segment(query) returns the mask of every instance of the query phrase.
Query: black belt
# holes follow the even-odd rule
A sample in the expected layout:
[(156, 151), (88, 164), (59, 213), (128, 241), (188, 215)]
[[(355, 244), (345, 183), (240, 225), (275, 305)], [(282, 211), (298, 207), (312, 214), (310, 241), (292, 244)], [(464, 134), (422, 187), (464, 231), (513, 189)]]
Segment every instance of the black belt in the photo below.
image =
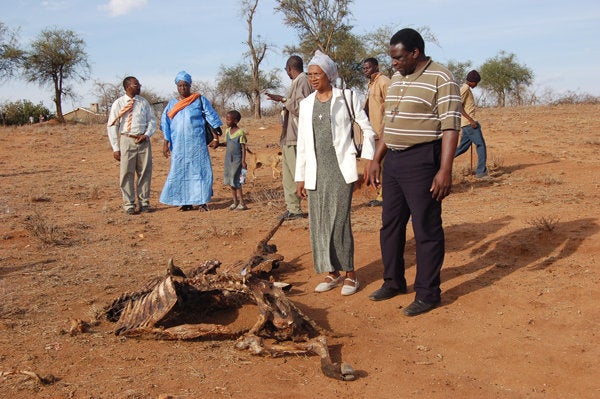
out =
[(404, 152), (405, 151), (414, 149), (428, 145), (435, 145), (439, 143), (441, 143), (441, 139), (437, 139), (432, 141), (421, 143), (416, 144), (412, 146), (402, 149), (386, 148), (390, 151), (396, 153)]

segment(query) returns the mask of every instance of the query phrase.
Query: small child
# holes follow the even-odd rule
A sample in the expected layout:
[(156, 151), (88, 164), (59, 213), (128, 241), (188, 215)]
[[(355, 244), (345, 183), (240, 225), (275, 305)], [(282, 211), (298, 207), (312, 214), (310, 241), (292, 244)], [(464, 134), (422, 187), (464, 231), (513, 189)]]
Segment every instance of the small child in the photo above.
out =
[(247, 170), (246, 155), (246, 147), (247, 139), (244, 131), (237, 125), (241, 119), (241, 114), (236, 110), (232, 110), (227, 113), (225, 119), (227, 128), (226, 133), (226, 150), (224, 166), (224, 184), (230, 186), (232, 191), (233, 202), (229, 207), (230, 210), (244, 210), (248, 209), (243, 198), (242, 184), (239, 179), (242, 173), (242, 169)]

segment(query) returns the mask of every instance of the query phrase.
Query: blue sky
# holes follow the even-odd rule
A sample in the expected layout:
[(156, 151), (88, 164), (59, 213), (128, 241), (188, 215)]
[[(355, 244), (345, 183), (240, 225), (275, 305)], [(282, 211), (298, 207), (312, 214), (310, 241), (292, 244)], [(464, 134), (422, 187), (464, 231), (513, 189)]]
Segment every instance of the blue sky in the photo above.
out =
[[(92, 78), (86, 82), (73, 84), (79, 96), (75, 102), (64, 100), (63, 111), (95, 101), (92, 91), (94, 81), (117, 82), (124, 75), (135, 75), (145, 87), (169, 97), (175, 90), (173, 79), (178, 71), (185, 69), (197, 80), (213, 82), (221, 65), (233, 65), (239, 63), (245, 50), (243, 43), (247, 36), (246, 25), (239, 15), (239, 0), (42, 0), (0, 0), (2, 7), (0, 18), (10, 29), (20, 28), (20, 42), (25, 48), (44, 28), (55, 27), (74, 30), (84, 39), (92, 68)], [(391, 25), (399, 28), (428, 26), (438, 39), (439, 45), (426, 44), (426, 53), (438, 62), (471, 60), (476, 68), (502, 50), (517, 55), (517, 61), (531, 69), (535, 75), (533, 88), (540, 96), (547, 88), (558, 94), (570, 91), (600, 96), (600, 80), (595, 78), (600, 66), (600, 2), (596, 0), (499, 1), (423, 0), (410, 2), (398, 0), (356, 0), (351, 6), (354, 33), (363, 34), (383, 25)], [(260, 0), (253, 32), (275, 46), (263, 64), (264, 69), (282, 68), (286, 58), (281, 52), (284, 46), (297, 42), (297, 33), (283, 25), (281, 14), (274, 12), (275, 0)], [(28, 99), (36, 103), (41, 101), (54, 112), (51, 89), (16, 80), (1, 83), (0, 102)], [(287, 76), (283, 75), (282, 81), (288, 85)]]

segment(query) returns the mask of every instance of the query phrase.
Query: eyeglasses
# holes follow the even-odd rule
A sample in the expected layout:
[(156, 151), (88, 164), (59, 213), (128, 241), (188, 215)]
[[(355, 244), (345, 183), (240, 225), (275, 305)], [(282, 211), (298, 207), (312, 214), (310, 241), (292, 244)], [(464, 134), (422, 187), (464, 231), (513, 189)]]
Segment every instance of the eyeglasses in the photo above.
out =
[(325, 74), (321, 73), (308, 73), (307, 75), (309, 79), (319, 79)]

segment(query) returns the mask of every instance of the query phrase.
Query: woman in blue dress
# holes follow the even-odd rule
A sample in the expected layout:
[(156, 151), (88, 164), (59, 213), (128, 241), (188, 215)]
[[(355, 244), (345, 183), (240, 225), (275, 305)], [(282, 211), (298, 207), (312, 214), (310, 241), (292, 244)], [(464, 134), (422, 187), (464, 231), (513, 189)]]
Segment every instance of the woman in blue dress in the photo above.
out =
[(213, 139), (211, 143), (206, 143), (205, 120), (220, 133), (222, 122), (210, 102), (204, 97), (197, 93), (191, 93), (192, 78), (186, 71), (180, 71), (174, 80), (180, 97), (170, 100), (161, 117), (161, 128), (164, 137), (163, 152), (165, 157), (171, 157), (171, 167), (160, 197), (160, 202), (169, 205), (180, 206), (182, 211), (192, 210), (197, 205), (203, 210), (208, 210), (207, 204), (212, 198), (213, 173), (207, 145), (216, 148), (219, 143), (217, 134), (213, 134)]

